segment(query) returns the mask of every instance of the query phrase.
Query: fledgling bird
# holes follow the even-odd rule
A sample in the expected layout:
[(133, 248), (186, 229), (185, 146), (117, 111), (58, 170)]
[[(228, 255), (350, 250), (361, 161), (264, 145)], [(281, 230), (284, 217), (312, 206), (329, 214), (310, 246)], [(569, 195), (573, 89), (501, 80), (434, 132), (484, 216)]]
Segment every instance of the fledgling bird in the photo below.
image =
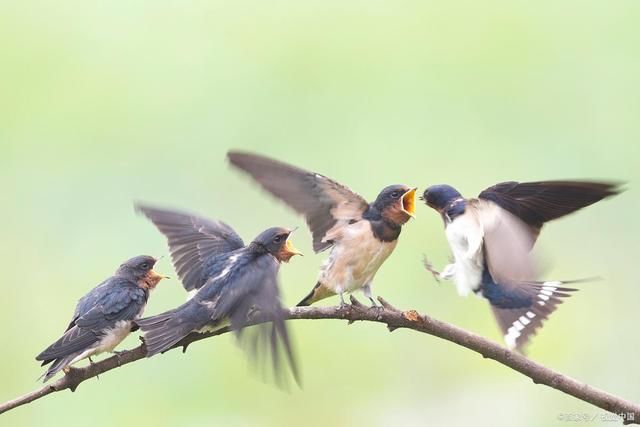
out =
[(426, 189), (421, 200), (440, 214), (444, 222), (446, 236), (455, 261), (438, 274), (425, 259), (425, 266), (438, 278), (454, 280), (459, 294), (464, 296), (472, 291), (488, 300), (504, 335), (504, 339), (508, 348), (521, 350), (530, 338), (562, 301), (577, 289), (563, 286), (568, 281), (536, 281), (535, 263), (530, 252), (542, 228), (545, 223), (576, 211), (620, 192), (617, 184), (599, 182), (567, 181), (543, 181), (529, 183), (507, 182), (497, 184), (482, 191), (476, 199), (466, 199), (454, 188), (448, 185), (435, 185)]
[(395, 248), (403, 225), (415, 215), (415, 189), (404, 185), (394, 185), (384, 188), (373, 202), (369, 203), (348, 188), (325, 176), (256, 154), (232, 151), (227, 154), (231, 164), (252, 176), (262, 187), (304, 216), (313, 236), (313, 248), (316, 253), (332, 248), (328, 258), (322, 265), (317, 283), (311, 291), (297, 306), (306, 306), (335, 294), (340, 296), (341, 305), (345, 304), (343, 294), (361, 289), (375, 307), (371, 289), (375, 274)]
[(58, 372), (83, 359), (105, 352), (111, 352), (125, 339), (135, 326), (132, 322), (142, 315), (151, 292), (162, 279), (168, 277), (154, 272), (153, 268), (157, 260), (150, 256), (137, 256), (123, 263), (112, 276), (94, 288), (79, 300), (72, 318), (63, 336), (37, 356), (35, 360), (42, 361), (42, 366), (52, 363), (43, 376), (45, 382)]
[(279, 295), (277, 276), (280, 264), (288, 261), (295, 255), (302, 255), (288, 240), (293, 230), (277, 227), (267, 229), (258, 235), (250, 244), (246, 245), (238, 234), (225, 223), (186, 213), (143, 206), (137, 206), (139, 210), (166, 236), (175, 268), (186, 290), (190, 292), (190, 300), (178, 307), (161, 314), (136, 321), (142, 330), (148, 358), (170, 348), (192, 332), (209, 332), (229, 325), (241, 338), (246, 335), (240, 332), (251, 323), (253, 313), (259, 313), (271, 320), (267, 323), (254, 326), (258, 333), (249, 337), (254, 340), (249, 346), (255, 352), (262, 351), (256, 347), (261, 343), (268, 343), (274, 370), (278, 374), (280, 349), (283, 349), (294, 377), (298, 379), (297, 369)]

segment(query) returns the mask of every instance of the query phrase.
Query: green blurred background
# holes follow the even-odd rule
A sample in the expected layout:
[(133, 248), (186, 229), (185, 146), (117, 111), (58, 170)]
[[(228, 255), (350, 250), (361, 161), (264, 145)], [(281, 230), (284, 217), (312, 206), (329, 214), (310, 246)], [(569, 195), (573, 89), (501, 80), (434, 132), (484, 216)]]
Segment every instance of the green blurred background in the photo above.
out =
[[(0, 208), (2, 284), (2, 351), (0, 401), (34, 389), (41, 370), (33, 357), (61, 333), (79, 297), (114, 271), (122, 260), (138, 254), (166, 255), (164, 238), (132, 210), (135, 199), (192, 210), (229, 221), (247, 240), (269, 225), (304, 226), (303, 221), (227, 166), (224, 155), (230, 147), (258, 151), (331, 176), (371, 199), (384, 185), (401, 182), (421, 187), (447, 181), (469, 196), (498, 181), (564, 178), (604, 178), (628, 181), (628, 192), (547, 226), (538, 245), (549, 265), (548, 278), (601, 277), (560, 308), (529, 347), (531, 359), (631, 400), (640, 401), (638, 248), (640, 100), (640, 4), (635, 0), (602, 2), (426, 1), (236, 1), (0, 2)], [(127, 366), (82, 384), (77, 393), (62, 392), (0, 416), (2, 426), (222, 425), (227, 426), (467, 425), (524, 426), (554, 425), (560, 413), (602, 414), (601, 410), (533, 382), (504, 367), (450, 343), (410, 331), (388, 332), (382, 325), (326, 321), (291, 322), (304, 375), (304, 389), (283, 392), (254, 375), (230, 335), (193, 345), (185, 356), (178, 351)], [(416, 219), (405, 227), (398, 248), (379, 273), (373, 290), (400, 308), (414, 308), (498, 341), (500, 336), (486, 303), (477, 297), (459, 298), (452, 284), (436, 284), (420, 265), (423, 252), (441, 267), (449, 256), (439, 216), (421, 204)], [(282, 268), (282, 286), (287, 304), (296, 303), (315, 282), (317, 267), (325, 255), (313, 255), (307, 230), (294, 235), (294, 242), (307, 254)], [(183, 302), (185, 295), (177, 279), (161, 283), (146, 310), (151, 315)], [(157, 270), (175, 275), (166, 257)], [(134, 334), (120, 348), (136, 346)]]

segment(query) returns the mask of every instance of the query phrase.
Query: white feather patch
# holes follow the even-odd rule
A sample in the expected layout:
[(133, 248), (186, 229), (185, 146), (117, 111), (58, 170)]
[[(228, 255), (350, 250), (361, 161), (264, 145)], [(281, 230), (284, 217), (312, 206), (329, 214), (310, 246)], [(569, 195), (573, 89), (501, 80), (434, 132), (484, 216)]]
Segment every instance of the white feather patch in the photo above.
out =
[[(224, 269), (216, 276), (207, 280), (207, 283), (214, 282), (219, 280), (227, 276), (236, 263), (241, 254), (236, 254), (231, 256), (230, 256)], [(204, 285), (199, 288), (189, 291), (187, 295), (187, 301), (191, 300), (204, 286)]]

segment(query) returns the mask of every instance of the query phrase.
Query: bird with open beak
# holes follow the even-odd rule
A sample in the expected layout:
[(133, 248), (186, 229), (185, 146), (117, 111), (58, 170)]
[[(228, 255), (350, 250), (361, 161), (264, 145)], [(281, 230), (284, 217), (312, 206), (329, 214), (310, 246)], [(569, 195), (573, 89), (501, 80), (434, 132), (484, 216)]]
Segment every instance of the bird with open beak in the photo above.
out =
[(154, 272), (153, 268), (157, 260), (150, 256), (137, 256), (127, 261), (120, 266), (114, 275), (97, 286), (79, 300), (72, 318), (63, 336), (37, 356), (35, 360), (42, 361), (42, 366), (52, 364), (43, 375), (45, 382), (58, 372), (83, 359), (105, 352), (112, 352), (136, 327), (134, 321), (142, 315), (151, 292), (162, 279), (168, 277)]
[[(256, 352), (264, 352), (256, 346), (269, 343), (268, 356), (271, 357), (276, 375), (280, 365), (278, 358), (284, 352), (293, 375), (298, 381), (298, 375), (292, 347), (285, 323), (277, 279), (280, 263), (289, 261), (294, 255), (302, 255), (288, 240), (293, 230), (279, 227), (269, 228), (258, 235), (250, 244), (246, 245), (238, 234), (228, 225), (222, 222), (187, 213), (138, 205), (138, 210), (151, 220), (158, 229), (167, 239), (175, 268), (186, 290), (191, 293), (188, 301), (173, 310), (137, 321), (143, 332), (148, 357), (165, 351), (193, 332), (208, 332), (227, 326), (234, 330), (239, 338), (247, 337), (251, 341), (247, 347)], [(270, 322), (254, 326), (254, 334), (240, 333), (251, 322), (258, 313)]]
[(556, 219), (619, 193), (619, 189), (616, 184), (597, 182), (569, 181), (545, 181), (527, 183), (509, 182), (499, 183), (481, 192), (478, 198), (466, 199), (455, 189), (448, 185), (435, 185), (426, 189), (421, 199), (440, 214), (444, 222), (446, 236), (455, 261), (446, 266), (441, 273), (434, 270), (425, 258), (425, 266), (438, 279), (453, 279), (461, 296), (473, 292), (487, 299), (502, 330), (507, 347), (521, 350), (530, 338), (562, 301), (577, 289), (562, 286), (568, 281), (539, 281), (531, 250), (545, 222)]
[(359, 195), (328, 177), (299, 168), (279, 161), (255, 154), (233, 151), (227, 154), (232, 165), (249, 174), (265, 189), (304, 216), (313, 236), (313, 248), (316, 253), (331, 248), (328, 259), (323, 264), (316, 284), (311, 291), (298, 305), (305, 306), (333, 295), (339, 294), (341, 305), (345, 304), (343, 294), (361, 289), (375, 307), (371, 287), (375, 274), (395, 248), (403, 225), (415, 215), (415, 189), (404, 185), (394, 185), (384, 188), (373, 202), (369, 203)]

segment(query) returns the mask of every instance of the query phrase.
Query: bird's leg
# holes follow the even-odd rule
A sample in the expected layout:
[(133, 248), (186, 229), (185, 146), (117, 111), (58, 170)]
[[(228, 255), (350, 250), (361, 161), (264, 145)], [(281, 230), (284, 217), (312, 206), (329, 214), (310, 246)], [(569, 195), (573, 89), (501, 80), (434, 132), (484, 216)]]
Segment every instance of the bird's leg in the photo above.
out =
[(456, 267), (455, 260), (453, 263), (447, 264), (439, 276), (441, 279), (448, 280), (452, 278), (454, 276)]
[[(92, 359), (90, 355), (88, 358), (88, 359), (91, 366), (95, 365), (94, 364), (93, 360)], [(99, 375), (96, 375), (96, 379), (99, 380)]]
[(340, 299), (340, 308), (344, 308), (348, 305), (347, 304), (344, 299), (343, 291), (341, 290), (338, 291), (338, 292)]
[(428, 260), (427, 256), (423, 254), (423, 264), (425, 269), (432, 274), (435, 279), (439, 284), (440, 281), (440, 272), (439, 272), (434, 268), (432, 263)]
[(367, 297), (371, 302), (371, 308), (377, 308), (379, 307), (377, 303), (375, 301), (373, 297), (371, 287), (371, 283), (368, 283), (363, 286), (363, 292), (366, 298)]

